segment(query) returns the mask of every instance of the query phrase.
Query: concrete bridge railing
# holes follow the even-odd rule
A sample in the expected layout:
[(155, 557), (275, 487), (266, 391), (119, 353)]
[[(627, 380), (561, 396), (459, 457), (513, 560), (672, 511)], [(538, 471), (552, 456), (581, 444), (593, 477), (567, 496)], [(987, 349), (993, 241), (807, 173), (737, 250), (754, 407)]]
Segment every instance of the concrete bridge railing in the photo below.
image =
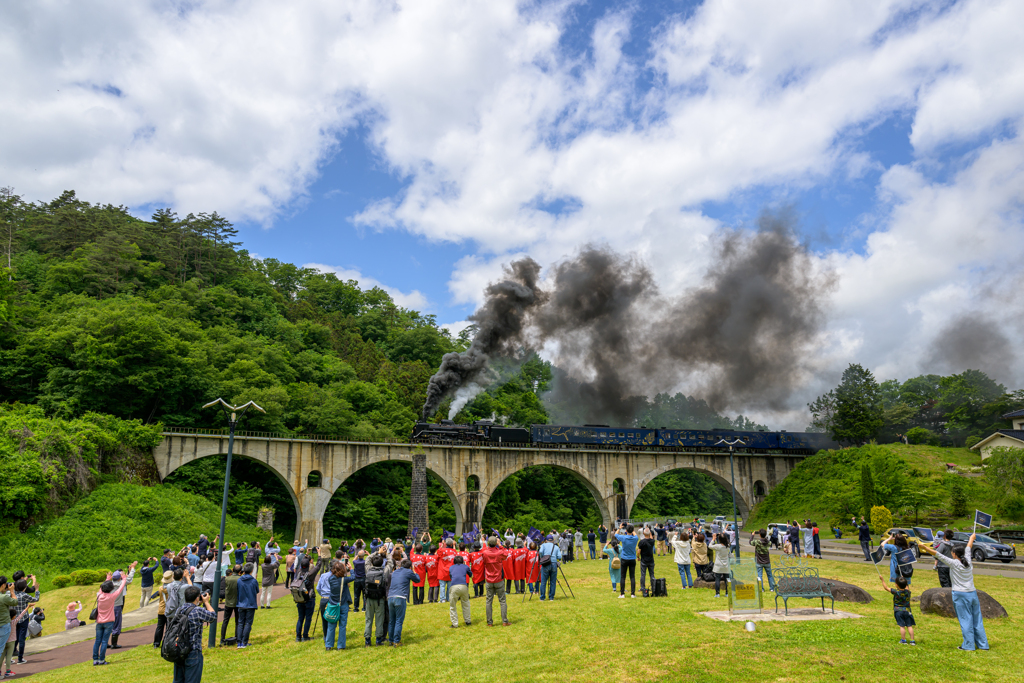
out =
[[(415, 448), (425, 454), (427, 469), (441, 481), (455, 509), (457, 534), (481, 522), (488, 499), (504, 478), (524, 468), (543, 465), (558, 467), (574, 474), (593, 496), (607, 526), (617, 517), (626, 518), (639, 493), (658, 475), (680, 468), (703, 472), (731, 491), (728, 454), (667, 451), (630, 451), (550, 448), (482, 447), (373, 443), (279, 436), (256, 436), (243, 433), (235, 438), (234, 456), (260, 461), (280, 479), (296, 507), (296, 538), (323, 538), (323, 515), (334, 492), (353, 474), (364, 467), (383, 461), (412, 462)], [(751, 508), (784, 478), (800, 460), (799, 456), (736, 454), (735, 459), (736, 501), (742, 516), (747, 517)], [(218, 433), (205, 434), (188, 431), (165, 431), (163, 440), (153, 451), (161, 480), (186, 463), (205, 457), (226, 454), (228, 437)]]

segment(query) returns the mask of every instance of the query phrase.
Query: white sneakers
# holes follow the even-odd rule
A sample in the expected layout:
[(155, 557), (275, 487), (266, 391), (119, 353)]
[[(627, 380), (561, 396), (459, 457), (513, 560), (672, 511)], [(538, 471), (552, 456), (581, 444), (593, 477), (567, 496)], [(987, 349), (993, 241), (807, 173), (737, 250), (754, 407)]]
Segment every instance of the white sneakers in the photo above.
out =
[(618, 597), (619, 599), (623, 599), (625, 598), (624, 594), (620, 594)]

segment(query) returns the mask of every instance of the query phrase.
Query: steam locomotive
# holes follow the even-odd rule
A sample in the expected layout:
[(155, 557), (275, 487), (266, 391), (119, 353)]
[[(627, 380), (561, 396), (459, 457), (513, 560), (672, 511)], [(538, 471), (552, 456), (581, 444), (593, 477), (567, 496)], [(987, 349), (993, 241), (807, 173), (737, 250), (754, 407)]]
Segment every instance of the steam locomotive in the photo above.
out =
[(489, 420), (482, 420), (467, 424), (457, 424), (450, 420), (443, 420), (438, 423), (417, 423), (413, 430), (411, 442), (443, 445), (496, 446), (628, 450), (649, 450), (699, 452), (728, 452), (730, 441), (736, 452), (811, 455), (823, 449), (837, 449), (841, 446), (822, 433), (751, 431), (724, 429), (695, 430), (636, 427), (613, 427), (606, 425), (563, 426), (551, 425), (532, 425), (530, 429), (500, 426)]

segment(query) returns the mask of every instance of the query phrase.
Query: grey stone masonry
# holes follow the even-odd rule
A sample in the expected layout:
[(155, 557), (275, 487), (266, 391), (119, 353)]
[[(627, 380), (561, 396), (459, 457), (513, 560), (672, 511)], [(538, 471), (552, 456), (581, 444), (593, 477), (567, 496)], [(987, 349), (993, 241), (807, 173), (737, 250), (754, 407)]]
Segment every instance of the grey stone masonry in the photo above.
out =
[(413, 452), (412, 457), (412, 469), (410, 511), (407, 535), (412, 536), (414, 529), (419, 529), (417, 533), (421, 534), (429, 528), (426, 454)]

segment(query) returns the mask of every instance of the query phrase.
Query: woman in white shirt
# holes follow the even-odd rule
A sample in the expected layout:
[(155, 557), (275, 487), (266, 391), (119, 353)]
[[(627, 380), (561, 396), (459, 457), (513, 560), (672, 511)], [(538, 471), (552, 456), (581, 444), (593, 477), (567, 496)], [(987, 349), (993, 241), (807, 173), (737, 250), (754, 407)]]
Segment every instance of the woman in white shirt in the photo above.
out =
[(720, 582), (725, 583), (727, 592), (730, 572), (729, 563), (729, 554), (728, 535), (721, 533), (716, 536), (715, 540), (716, 542), (709, 547), (714, 551), (714, 563), (713, 570), (715, 578), (715, 587), (716, 593), (715, 597), (720, 597)]
[(691, 551), (691, 547), (688, 534), (684, 531), (679, 531), (675, 537), (671, 544), (674, 549), (674, 560), (677, 565), (683, 588), (693, 588), (693, 583), (690, 571), (691, 560), (690, 555)]
[(940, 554), (927, 545), (919, 544), (919, 548), (931, 554), (940, 562), (949, 567), (950, 577), (952, 585), (952, 598), (962, 633), (963, 640), (958, 649), (967, 651), (988, 650), (989, 646), (984, 628), (979, 599), (973, 581), (973, 566), (970, 558), (976, 534), (972, 534), (966, 546), (953, 548), (951, 557)]

